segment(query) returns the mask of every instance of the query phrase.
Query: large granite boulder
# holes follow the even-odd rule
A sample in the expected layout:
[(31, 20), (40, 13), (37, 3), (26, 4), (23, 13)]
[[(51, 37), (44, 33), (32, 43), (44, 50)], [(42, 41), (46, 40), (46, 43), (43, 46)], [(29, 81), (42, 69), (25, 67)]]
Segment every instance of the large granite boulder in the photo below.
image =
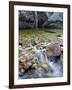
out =
[(46, 28), (52, 28), (63, 29), (63, 13), (58, 12), (54, 12), (52, 13), (49, 12), (47, 13), (48, 17), (48, 21), (47, 19), (45, 23), (44, 21), (43, 27)]
[(59, 56), (61, 53), (61, 48), (59, 44), (55, 43), (56, 44), (50, 44), (46, 49), (47, 56), (50, 57), (55, 56)]
[(54, 21), (58, 20), (62, 21), (63, 19), (63, 13), (58, 12), (54, 12), (53, 14), (49, 16), (48, 21)]

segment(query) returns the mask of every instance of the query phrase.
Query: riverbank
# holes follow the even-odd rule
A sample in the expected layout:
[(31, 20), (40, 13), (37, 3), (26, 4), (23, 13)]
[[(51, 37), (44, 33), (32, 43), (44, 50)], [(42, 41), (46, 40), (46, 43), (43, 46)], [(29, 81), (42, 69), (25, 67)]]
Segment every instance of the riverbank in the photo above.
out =
[(32, 78), (38, 78), (53, 77), (58, 77), (62, 76), (63, 72), (62, 71), (63, 67), (62, 69), (63, 62), (62, 64), (63, 59), (62, 57), (63, 49), (60, 48), (63, 47), (63, 40), (62, 38), (63, 32), (62, 30), (52, 29), (54, 30), (50, 29), (51, 30), (45, 29), (47, 30), (39, 29), (28, 29), (30, 30), (26, 29), (28, 30), (20, 30), (19, 35), (19, 78), (23, 79)]

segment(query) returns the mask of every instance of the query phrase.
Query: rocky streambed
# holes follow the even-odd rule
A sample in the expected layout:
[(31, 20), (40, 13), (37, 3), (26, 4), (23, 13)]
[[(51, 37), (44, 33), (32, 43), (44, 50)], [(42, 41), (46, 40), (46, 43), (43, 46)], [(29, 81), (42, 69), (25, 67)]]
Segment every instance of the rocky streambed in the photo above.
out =
[(29, 40), (23, 41), (19, 40), (19, 79), (24, 79), (35, 78), (39, 78), (54, 77), (62, 77), (63, 75), (63, 42), (62, 38), (59, 37), (56, 41), (52, 42), (49, 43), (47, 40), (43, 41), (35, 40), (34, 39), (27, 41)]

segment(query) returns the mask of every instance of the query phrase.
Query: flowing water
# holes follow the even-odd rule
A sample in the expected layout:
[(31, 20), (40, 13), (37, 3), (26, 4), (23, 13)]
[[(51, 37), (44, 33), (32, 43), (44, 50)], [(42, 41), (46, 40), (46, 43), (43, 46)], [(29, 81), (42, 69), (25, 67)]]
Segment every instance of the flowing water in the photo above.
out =
[(46, 63), (49, 67), (50, 66), (53, 71), (52, 73), (48, 73), (48, 76), (54, 77), (52, 76), (57, 77), (62, 76), (61, 65), (57, 63), (54, 62), (55, 60), (52, 61), (48, 60), (46, 53), (46, 52), (43, 51), (47, 51), (42, 49), (38, 50), (35, 48), (36, 49), (37, 57), (39, 57), (39, 59), (42, 63)]
[[(49, 60), (46, 54), (46, 49), (41, 49), (43, 48), (37, 49), (36, 46), (32, 46), (32, 47), (36, 54), (39, 62), (44, 64), (48, 65), (48, 68), (49, 66), (52, 71), (48, 71), (47, 69), (47, 72), (44, 68), (40, 67), (34, 70), (34, 69), (29, 71), (22, 76), (21, 79), (32, 78), (36, 78), (43, 77), (41, 78), (48, 77), (62, 77), (63, 75), (63, 71), (62, 64), (55, 62), (54, 58), (55, 59), (54, 57), (53, 60)], [(62, 62), (63, 57), (62, 59), (62, 53), (61, 55), (61, 58), (60, 58)]]

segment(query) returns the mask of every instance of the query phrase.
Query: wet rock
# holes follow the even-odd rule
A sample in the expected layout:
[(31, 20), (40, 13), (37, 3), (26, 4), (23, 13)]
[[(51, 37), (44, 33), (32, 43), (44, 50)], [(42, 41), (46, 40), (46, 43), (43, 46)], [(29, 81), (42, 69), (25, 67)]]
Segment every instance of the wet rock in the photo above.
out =
[(36, 69), (37, 68), (37, 64), (33, 64), (32, 67), (32, 69)]
[(32, 65), (32, 63), (28, 62), (29, 63), (24, 63), (24, 68), (25, 70), (29, 69)]
[(50, 45), (46, 48), (46, 52), (48, 57), (55, 56), (59, 56), (61, 53), (61, 49), (60, 45), (59, 45), (55, 43), (56, 44), (52, 44)]
[(22, 46), (23, 44), (20, 40), (19, 42), (19, 46), (23, 47)]
[(26, 62), (27, 61), (27, 57), (22, 55), (22, 56), (19, 57), (19, 62), (22, 63)]
[(21, 77), (25, 71), (23, 64), (24, 63), (19, 62), (19, 76)]
[(38, 64), (39, 62), (38, 58), (37, 57), (33, 57), (35, 58), (30, 62), (33, 64)]
[(24, 40), (23, 43), (23, 45), (25, 48), (30, 47), (30, 41), (26, 40)]
[(42, 78), (44, 73), (44, 72), (43, 68), (39, 67), (37, 67), (35, 71), (36, 75), (37, 73), (37, 78)]
[(60, 55), (58, 56), (52, 56), (48, 58), (51, 62), (58, 63), (56, 62), (60, 61)]
[(40, 44), (37, 44), (36, 47), (38, 50), (42, 47), (41, 46)]
[(25, 56), (20, 56), (19, 59), (19, 74), (20, 76), (24, 73), (29, 69), (32, 67), (32, 63), (28, 61), (27, 57)]
[(49, 69), (47, 64), (42, 63), (42, 65), (41, 63), (39, 67), (43, 68), (45, 71), (48, 71)]
[(24, 73), (28, 71), (29, 69), (30, 71), (32, 67), (32, 63), (30, 62), (19, 62), (19, 71), (20, 73)]
[(32, 46), (38, 45), (37, 44), (35, 40), (31, 40), (31, 42)]
[(29, 60), (33, 60), (36, 56), (36, 53), (33, 51), (32, 50), (28, 50), (26, 55), (27, 59), (27, 60), (31, 61)]

